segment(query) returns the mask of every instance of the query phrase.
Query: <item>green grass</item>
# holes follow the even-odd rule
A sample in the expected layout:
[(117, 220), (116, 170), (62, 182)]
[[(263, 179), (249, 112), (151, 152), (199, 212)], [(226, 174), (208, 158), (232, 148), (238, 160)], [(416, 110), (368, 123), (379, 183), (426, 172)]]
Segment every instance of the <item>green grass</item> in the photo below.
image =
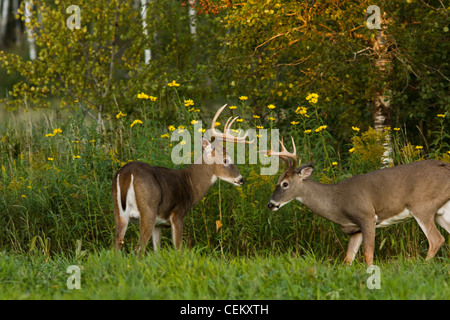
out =
[[(349, 268), (341, 262), (320, 260), (313, 255), (299, 256), (291, 253), (277, 254), (263, 254), (250, 257), (223, 258), (210, 252), (194, 249), (185, 250), (181, 253), (169, 249), (154, 253), (150, 253), (140, 258), (131, 254), (116, 253), (111, 250), (102, 250), (96, 253), (90, 253), (77, 261), (73, 255), (69, 256), (21, 255), (2, 253), (0, 257), (0, 299), (188, 299), (192, 300), (207, 299), (245, 300), (250, 299), (429, 299), (450, 299), (450, 270), (446, 261), (441, 259), (430, 262), (413, 259), (398, 258), (380, 263), (380, 289), (369, 289), (366, 283), (371, 274), (367, 273), (366, 266), (358, 262)], [(68, 265), (78, 265), (81, 269), (80, 279), (81, 289), (68, 290), (66, 283), (70, 275), (66, 272)]]

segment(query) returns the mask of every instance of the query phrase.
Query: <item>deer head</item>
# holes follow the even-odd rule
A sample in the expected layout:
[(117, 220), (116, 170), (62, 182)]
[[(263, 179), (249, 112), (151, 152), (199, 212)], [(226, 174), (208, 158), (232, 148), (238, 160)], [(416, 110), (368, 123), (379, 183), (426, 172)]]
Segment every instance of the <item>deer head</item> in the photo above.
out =
[(303, 180), (310, 177), (314, 169), (313, 164), (306, 164), (297, 168), (298, 156), (297, 158), (295, 144), (293, 138), (291, 137), (292, 144), (294, 149), (292, 153), (287, 151), (282, 141), (280, 141), (281, 151), (279, 152), (274, 151), (271, 143), (271, 150), (263, 150), (258, 152), (265, 153), (270, 156), (277, 156), (285, 162), (287, 166), (286, 170), (280, 177), (274, 192), (267, 206), (272, 210), (275, 211), (295, 198), (299, 198), (301, 193)]

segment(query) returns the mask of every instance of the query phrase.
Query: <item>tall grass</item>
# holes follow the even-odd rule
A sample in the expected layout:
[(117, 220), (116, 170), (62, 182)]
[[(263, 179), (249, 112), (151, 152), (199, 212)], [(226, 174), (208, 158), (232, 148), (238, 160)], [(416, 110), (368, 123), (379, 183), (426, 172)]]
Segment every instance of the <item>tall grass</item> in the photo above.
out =
[[(0, 248), (9, 252), (24, 253), (38, 250), (48, 255), (70, 252), (78, 240), (82, 241), (84, 250), (95, 250), (111, 247), (114, 233), (114, 223), (110, 190), (112, 178), (116, 171), (128, 161), (139, 160), (155, 165), (177, 168), (184, 166), (172, 164), (170, 156), (172, 143), (168, 137), (173, 127), (192, 131), (192, 120), (209, 119), (207, 112), (183, 104), (179, 99), (175, 101), (179, 116), (179, 123), (165, 123), (152, 112), (159, 102), (147, 105), (145, 101), (140, 111), (126, 115), (118, 111), (105, 119), (104, 130), (99, 130), (95, 123), (90, 123), (79, 113), (38, 112), (39, 119), (26, 115), (21, 117), (12, 115), (0, 128)], [(184, 244), (188, 247), (206, 248), (224, 255), (240, 256), (255, 255), (262, 252), (293, 252), (301, 255), (312, 251), (319, 257), (342, 258), (348, 240), (337, 225), (316, 216), (298, 202), (292, 202), (275, 214), (265, 207), (277, 182), (277, 176), (260, 176), (260, 165), (237, 165), (248, 183), (238, 188), (223, 182), (216, 183), (203, 200), (192, 209), (185, 219)], [(314, 160), (316, 165), (315, 179), (325, 183), (336, 182), (352, 175), (376, 169), (381, 157), (379, 150), (380, 140), (373, 131), (355, 131), (352, 140), (340, 149), (334, 148), (335, 142), (331, 133), (333, 124), (326, 124), (326, 119), (322, 118), (317, 104), (311, 102), (308, 107), (286, 115), (297, 121), (284, 134), (292, 134), (304, 160)], [(426, 239), (415, 222), (412, 221), (377, 232), (376, 258), (384, 259), (390, 256), (424, 256), (427, 249)], [(425, 150), (411, 145), (399, 131), (393, 130), (391, 139), (397, 164), (432, 157), (449, 161), (448, 134), (443, 128), (435, 138), (437, 149), (425, 155)], [(244, 101), (238, 109), (230, 112), (241, 114), (244, 121), (236, 124), (244, 129), (254, 125), (276, 128), (276, 120), (264, 119), (264, 115), (254, 114)], [(126, 249), (131, 250), (137, 240), (138, 227), (131, 225), (126, 234)], [(163, 234), (163, 247), (172, 246), (168, 229)], [(448, 245), (438, 255), (448, 257)], [(223, 227), (217, 230), (216, 220), (221, 220)], [(271, 109), (267, 116), (276, 115)]]
[[(291, 252), (271, 254), (258, 253), (251, 257), (232, 257), (222, 258), (220, 254), (202, 249), (188, 249), (180, 253), (171, 248), (139, 258), (132, 254), (115, 253), (111, 250), (101, 250), (92, 252), (80, 259), (74, 254), (54, 254), (50, 259), (37, 253), (27, 255), (0, 253), (0, 298), (15, 299), (175, 299), (203, 300), (210, 299), (242, 300), (281, 299), (449, 299), (450, 289), (448, 282), (449, 272), (447, 264), (437, 261), (429, 262), (413, 259), (397, 259), (380, 263), (380, 290), (370, 290), (367, 285), (369, 275), (365, 265), (357, 262), (350, 268), (333, 260), (324, 260), (311, 253), (301, 256)], [(65, 272), (70, 265), (80, 265), (80, 289), (70, 290), (66, 285), (69, 275)], [(180, 310), (173, 310), (175, 303), (168, 312), (179, 314)]]

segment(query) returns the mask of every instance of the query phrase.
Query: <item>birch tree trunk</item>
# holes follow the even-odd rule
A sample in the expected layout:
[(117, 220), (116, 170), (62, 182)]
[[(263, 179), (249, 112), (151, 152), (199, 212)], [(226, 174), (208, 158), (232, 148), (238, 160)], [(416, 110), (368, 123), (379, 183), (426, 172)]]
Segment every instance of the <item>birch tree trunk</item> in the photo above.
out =
[[(376, 56), (375, 66), (377, 70), (378, 77), (377, 82), (379, 86), (374, 95), (372, 115), (373, 119), (374, 129), (378, 132), (382, 133), (386, 131), (386, 128), (391, 126), (392, 111), (391, 100), (391, 91), (387, 85), (392, 71), (392, 66), (393, 58), (392, 54), (389, 50), (389, 41), (386, 32), (388, 21), (383, 17), (382, 21), (384, 23), (378, 32), (374, 42), (373, 49)], [(393, 165), (392, 153), (392, 149), (390, 145), (390, 134), (389, 131), (383, 144), (385, 151), (382, 160), (383, 166), (386, 167)]]
[(10, 0), (3, 0), (2, 3), (3, 4), (1, 17), (0, 30), (0, 47), (3, 47), (5, 43), (6, 30), (7, 26), (9, 11), (9, 4)]
[[(149, 0), (141, 0), (141, 14), (142, 22), (143, 32), (147, 39), (148, 39), (147, 22), (146, 23), (147, 13), (147, 1)], [(144, 60), (146, 65), (150, 62), (152, 56), (151, 55), (151, 50), (150, 48), (146, 48), (144, 52), (145, 56)]]
[(196, 5), (196, 0), (189, 0), (189, 22), (190, 32), (194, 39), (197, 37), (196, 24), (196, 18), (197, 12), (195, 7)]
[(32, 9), (33, 6), (32, 1), (25, 1), (24, 4), (25, 20), (25, 24), (27, 35), (27, 40), (29, 48), (29, 58), (33, 61), (36, 57), (36, 47), (35, 40), (33, 34), (33, 29), (31, 25)]

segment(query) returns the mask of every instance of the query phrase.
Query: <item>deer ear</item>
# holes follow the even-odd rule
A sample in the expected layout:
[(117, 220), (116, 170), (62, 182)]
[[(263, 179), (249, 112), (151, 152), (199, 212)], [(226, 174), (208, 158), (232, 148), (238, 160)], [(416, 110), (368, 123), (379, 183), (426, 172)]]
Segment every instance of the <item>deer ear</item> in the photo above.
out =
[(305, 164), (307, 165), (303, 165), (295, 169), (295, 173), (297, 173), (302, 179), (306, 179), (310, 177), (314, 170), (314, 168), (312, 164)]

